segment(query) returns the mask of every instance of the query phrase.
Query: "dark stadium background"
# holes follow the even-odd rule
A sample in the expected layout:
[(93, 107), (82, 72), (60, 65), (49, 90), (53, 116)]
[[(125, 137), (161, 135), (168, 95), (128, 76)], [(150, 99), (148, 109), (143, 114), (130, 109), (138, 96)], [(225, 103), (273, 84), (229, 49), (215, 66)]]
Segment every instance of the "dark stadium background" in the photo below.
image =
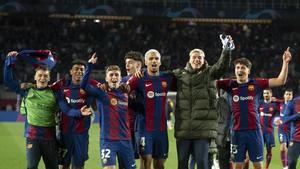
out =
[[(61, 0), (0, 0), (0, 50), (1, 68), (8, 52), (13, 50), (32, 49), (49, 49), (56, 52), (59, 57), (59, 61), (52, 73), (52, 81), (67, 74), (69, 64), (73, 59), (80, 58), (86, 60), (96, 51), (100, 60), (94, 73), (94, 78), (102, 81), (105, 66), (111, 64), (117, 64), (124, 68), (124, 54), (131, 50), (137, 50), (143, 53), (150, 48), (154, 48), (161, 52), (163, 61), (162, 70), (169, 70), (184, 66), (188, 60), (188, 52), (194, 48), (200, 48), (204, 50), (208, 63), (213, 64), (218, 58), (221, 51), (221, 43), (218, 34), (229, 34), (233, 37), (236, 47), (232, 55), (233, 59), (240, 57), (246, 57), (253, 62), (252, 77), (274, 77), (278, 75), (281, 67), (283, 51), (290, 45), (293, 57), (289, 67), (288, 81), (284, 87), (274, 89), (274, 96), (282, 98), (282, 89), (287, 88), (292, 88), (297, 96), (300, 89), (300, 56), (300, 0), (176, 0)], [(16, 111), (16, 104), (17, 96), (3, 85), (3, 73), (0, 73), (0, 122), (21, 120)], [(32, 67), (23, 63), (18, 65), (18, 78), (27, 82), (32, 82)], [(233, 66), (225, 77), (233, 76)]]

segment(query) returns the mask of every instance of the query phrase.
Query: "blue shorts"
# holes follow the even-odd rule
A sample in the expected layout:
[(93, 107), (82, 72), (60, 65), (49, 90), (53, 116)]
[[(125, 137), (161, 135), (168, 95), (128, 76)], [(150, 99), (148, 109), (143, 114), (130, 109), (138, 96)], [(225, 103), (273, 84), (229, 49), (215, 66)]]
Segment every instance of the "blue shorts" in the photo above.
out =
[(256, 130), (250, 130), (238, 131), (234, 131), (232, 135), (231, 149), (231, 153), (234, 162), (244, 162), (244, 161), (246, 157), (246, 152), (248, 152), (251, 161), (254, 162), (258, 162), (263, 161), (263, 147), (264, 149), (263, 138), (262, 133), (260, 129)]
[(300, 142), (295, 141), (292, 141), (291, 140), (290, 145), (288, 149), (288, 168), (291, 169), (296, 169), (298, 159), (300, 155)]
[(267, 133), (263, 133), (263, 137), (264, 143), (265, 143), (267, 148), (275, 147), (275, 144), (274, 133), (273, 133), (265, 132)]
[(168, 156), (169, 145), (168, 140), (168, 135), (167, 131), (162, 131), (164, 132), (158, 131), (155, 131), (151, 132), (146, 132), (138, 133), (138, 139), (137, 141), (139, 145), (138, 147), (140, 155), (144, 156), (147, 155), (153, 155), (151, 156), (155, 159), (166, 159)]
[(280, 144), (285, 143), (287, 144), (287, 147), (290, 141), (290, 133), (288, 132), (278, 132), (278, 140)]
[(66, 146), (67, 152), (63, 160), (65, 166), (66, 165), (69, 166), (72, 160), (72, 165), (78, 167), (83, 167), (85, 162), (88, 158), (88, 151), (89, 137), (88, 133), (83, 133), (85, 134), (62, 134), (62, 139), (65, 146)]
[(100, 154), (101, 162), (103, 167), (110, 166), (115, 166), (116, 164), (116, 160), (117, 156), (120, 161), (125, 169), (136, 169), (136, 166), (134, 156), (134, 152), (133, 150), (131, 141), (127, 140), (107, 140), (101, 139), (100, 142)]
[(134, 135), (132, 137), (132, 144), (133, 146), (135, 159), (139, 159), (139, 145), (138, 138), (138, 134), (137, 133), (139, 132), (134, 132)]
[[(131, 134), (131, 140), (133, 148), (134, 154), (135, 159), (139, 159), (138, 146), (137, 141), (136, 143), (137, 138), (136, 140), (137, 134), (136, 135), (134, 131), (133, 134), (131, 132), (132, 136)], [(121, 158), (120, 160), (118, 156), (118, 158), (119, 168), (123, 169), (124, 167), (123, 168), (124, 164), (121, 162)]]

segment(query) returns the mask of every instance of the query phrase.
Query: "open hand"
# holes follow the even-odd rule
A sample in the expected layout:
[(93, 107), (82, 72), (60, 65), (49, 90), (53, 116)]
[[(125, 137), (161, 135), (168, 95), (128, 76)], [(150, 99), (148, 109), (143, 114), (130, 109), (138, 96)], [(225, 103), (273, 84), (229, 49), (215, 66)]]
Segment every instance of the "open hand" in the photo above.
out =
[(107, 83), (98, 83), (97, 86), (98, 88), (106, 92), (108, 91), (109, 87)]
[(138, 78), (142, 78), (144, 75), (144, 71), (137, 71), (134, 73), (134, 77), (135, 76)]
[(32, 83), (23, 82), (25, 83), (20, 83), (20, 89), (26, 90), (30, 88), (36, 88), (36, 85)]
[(8, 57), (13, 57), (18, 55), (18, 52), (16, 51), (12, 51), (8, 53), (7, 56)]
[(81, 115), (86, 116), (91, 115), (93, 111), (92, 110), (89, 106), (88, 108), (87, 105), (85, 105), (79, 110), (81, 111)]
[(279, 118), (275, 118), (274, 120), (274, 124), (278, 126), (282, 124), (283, 123), (281, 119)]

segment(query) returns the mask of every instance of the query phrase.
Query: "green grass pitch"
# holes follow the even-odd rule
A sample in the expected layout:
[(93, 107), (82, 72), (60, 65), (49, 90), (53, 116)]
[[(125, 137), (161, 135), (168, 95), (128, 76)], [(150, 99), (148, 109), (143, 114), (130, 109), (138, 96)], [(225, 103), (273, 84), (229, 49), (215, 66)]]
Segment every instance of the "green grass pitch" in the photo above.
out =
[[(0, 166), (1, 169), (20, 169), (26, 167), (25, 146), (25, 139), (23, 136), (24, 123), (18, 123), (14, 122), (10, 123), (2, 122), (0, 124), (0, 161), (1, 159)], [(99, 125), (94, 123), (91, 127), (90, 132), (89, 156), (89, 160), (86, 163), (85, 168), (89, 169), (93, 169), (100, 168), (99, 143)], [(166, 162), (165, 169), (177, 169), (177, 164), (176, 143), (174, 137), (174, 131), (169, 129), (169, 157)], [(274, 169), (282, 169), (280, 158), (279, 147), (276, 135), (276, 146), (273, 150), (273, 156), (271, 164), (269, 168)], [(45, 169), (42, 160), (41, 160), (39, 169)], [(137, 164), (139, 166), (138, 161)]]

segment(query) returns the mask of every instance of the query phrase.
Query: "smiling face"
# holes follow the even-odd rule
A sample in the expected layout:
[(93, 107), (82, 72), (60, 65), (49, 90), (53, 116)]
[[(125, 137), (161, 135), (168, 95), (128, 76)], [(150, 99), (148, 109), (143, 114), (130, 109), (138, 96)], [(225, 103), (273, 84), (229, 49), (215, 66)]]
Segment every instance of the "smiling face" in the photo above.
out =
[(120, 86), (121, 78), (121, 72), (117, 70), (111, 70), (113, 71), (109, 71), (106, 73), (106, 77), (105, 79), (108, 84), (110, 88), (115, 89), (119, 87)]
[(203, 51), (199, 49), (197, 50), (195, 49), (191, 51), (190, 54), (189, 62), (191, 65), (193, 69), (200, 69), (205, 62), (205, 55)]
[(72, 78), (72, 83), (77, 85), (80, 84), (81, 81), (83, 77), (83, 74), (85, 70), (85, 66), (80, 64), (74, 64), (71, 69), (70, 72), (70, 74)]
[(238, 82), (240, 83), (244, 83), (248, 81), (249, 73), (250, 75), (250, 70), (247, 66), (240, 63), (237, 63), (235, 66), (235, 74)]
[(111, 89), (114, 89), (119, 88), (122, 76), (121, 78), (121, 72), (120, 68), (116, 65), (110, 65), (112, 66), (108, 66), (108, 68), (106, 70), (106, 75), (105, 79)]
[(50, 80), (50, 71), (46, 69), (38, 69), (35, 74), (34, 79), (36, 82), (37, 89), (38, 88), (43, 88), (47, 87)]
[(147, 51), (147, 56), (145, 58), (145, 64), (147, 68), (147, 72), (148, 70), (149, 75), (157, 75), (159, 72), (159, 67), (161, 66), (161, 62), (159, 53), (153, 52), (148, 53)]

